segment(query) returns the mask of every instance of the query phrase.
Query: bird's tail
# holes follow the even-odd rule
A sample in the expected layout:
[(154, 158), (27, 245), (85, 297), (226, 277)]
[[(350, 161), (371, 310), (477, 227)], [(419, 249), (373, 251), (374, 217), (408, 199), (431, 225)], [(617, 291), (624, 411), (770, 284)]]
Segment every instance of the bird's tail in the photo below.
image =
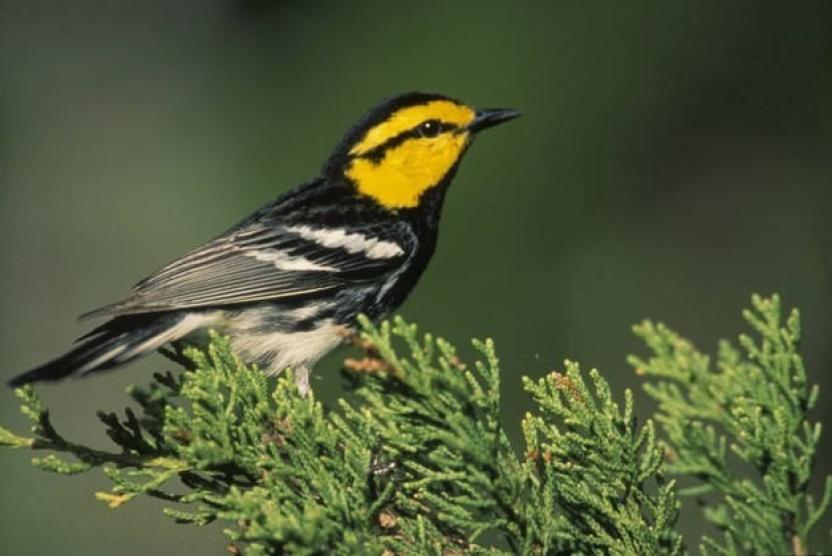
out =
[(203, 325), (200, 314), (167, 314), (117, 317), (105, 323), (78, 340), (77, 346), (65, 354), (40, 366), (16, 376), (8, 382), (9, 386), (15, 387), (34, 382), (57, 381), (70, 376), (81, 376), (122, 365), (156, 350), (165, 344), (179, 339)]

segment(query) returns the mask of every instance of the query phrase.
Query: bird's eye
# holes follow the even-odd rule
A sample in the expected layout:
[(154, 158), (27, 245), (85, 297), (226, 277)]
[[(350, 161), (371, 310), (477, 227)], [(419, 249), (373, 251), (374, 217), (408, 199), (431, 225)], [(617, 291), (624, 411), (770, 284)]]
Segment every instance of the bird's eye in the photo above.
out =
[(430, 138), (436, 137), (440, 133), (441, 129), (441, 123), (437, 120), (427, 120), (419, 125), (418, 131), (421, 137)]

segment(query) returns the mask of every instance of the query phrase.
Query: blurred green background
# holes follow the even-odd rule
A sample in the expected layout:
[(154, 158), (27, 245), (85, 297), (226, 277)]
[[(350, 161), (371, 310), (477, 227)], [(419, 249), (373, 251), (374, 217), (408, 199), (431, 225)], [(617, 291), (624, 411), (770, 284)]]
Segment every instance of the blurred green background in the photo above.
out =
[[(527, 404), (520, 388), (520, 375), (541, 376), (570, 358), (601, 369), (618, 390), (640, 384), (623, 359), (639, 349), (629, 325), (646, 316), (666, 322), (709, 351), (718, 339), (741, 331), (740, 311), (752, 292), (778, 292), (804, 312), (805, 353), (811, 377), (824, 387), (817, 417), (828, 424), (819, 469), (832, 469), (832, 237), (828, 225), (832, 197), (832, 2), (817, 1), (589, 2), (289, 2), (249, 1), (52, 2), (0, 0), (0, 344), (5, 378), (59, 353), (82, 331), (74, 316), (121, 297), (135, 281), (220, 231), (286, 189), (315, 174), (343, 131), (380, 98), (410, 90), (440, 91), (479, 106), (511, 106), (523, 110), (524, 118), (483, 135), (468, 155), (447, 199), (438, 253), (402, 314), (461, 345), (471, 336), (494, 336), (504, 362), (505, 421), (514, 431)], [(159, 513), (160, 505), (142, 500), (113, 512), (91, 496), (108, 482), (95, 474), (67, 479), (34, 471), (25, 452), (0, 454), (0, 551), (6, 554), (224, 554), (221, 529), (176, 526)], [(57, 423), (68, 436), (106, 447), (94, 410), (123, 408), (125, 385), (146, 382), (152, 371), (171, 366), (156, 355), (116, 374), (41, 389)], [(332, 400), (342, 385), (335, 355), (318, 368), (313, 387)], [(27, 426), (10, 391), (1, 390), (0, 422), (20, 430)], [(695, 507), (681, 521), (686, 533), (702, 532)], [(827, 521), (813, 547), (830, 548)], [(642, 402), (639, 415), (648, 416), (652, 407)]]

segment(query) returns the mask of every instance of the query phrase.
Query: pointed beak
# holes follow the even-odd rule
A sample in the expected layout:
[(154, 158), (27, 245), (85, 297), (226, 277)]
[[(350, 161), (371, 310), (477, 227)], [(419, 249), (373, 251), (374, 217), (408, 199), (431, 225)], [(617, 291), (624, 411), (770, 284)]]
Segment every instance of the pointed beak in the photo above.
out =
[(496, 109), (483, 109), (476, 111), (474, 120), (466, 127), (470, 132), (475, 133), (513, 119), (521, 115), (518, 110), (507, 108), (498, 108)]

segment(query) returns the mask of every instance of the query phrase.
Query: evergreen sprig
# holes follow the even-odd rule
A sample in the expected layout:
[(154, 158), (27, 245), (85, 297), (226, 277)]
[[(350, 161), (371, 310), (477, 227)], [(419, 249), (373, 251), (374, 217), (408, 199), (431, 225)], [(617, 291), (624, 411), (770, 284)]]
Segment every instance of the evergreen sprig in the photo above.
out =
[[(547, 465), (538, 473), (544, 480), (541, 503), (551, 499), (559, 501), (561, 507), (552, 512), (561, 521), (539, 529), (568, 535), (569, 545), (562, 547), (570, 551), (633, 554), (682, 554), (682, 537), (673, 530), (678, 509), (673, 482), (664, 482), (662, 472), (663, 446), (657, 442), (653, 423), (649, 419), (641, 429), (636, 426), (632, 391), (626, 390), (623, 410), (613, 401), (608, 384), (595, 369), (589, 372), (591, 387), (584, 381), (577, 364), (567, 361), (565, 374), (555, 373), (536, 382), (525, 377), (525, 386), (542, 410), (540, 416), (527, 416), (523, 423), (526, 442), (534, 459), (540, 458)], [(649, 494), (644, 485), (652, 479), (657, 483), (654, 494)]]
[[(235, 357), (226, 339), (213, 333), (208, 349), (186, 351), (189, 369), (179, 375), (157, 374), (149, 387), (128, 391), (139, 410), (98, 414), (118, 451), (95, 450), (66, 440), (52, 425), (49, 414), (31, 386), (16, 390), (24, 412), (34, 423), (31, 438), (0, 428), (0, 445), (50, 452), (32, 463), (46, 471), (70, 475), (102, 467), (113, 488), (95, 495), (114, 509), (139, 496), (154, 496), (172, 504), (164, 513), (179, 522), (199, 525), (221, 520), (233, 551), (255, 554), (682, 554), (685, 545), (675, 528), (679, 507), (676, 485), (665, 474), (690, 474), (703, 480), (695, 494), (708, 490), (721, 496), (720, 504), (708, 506), (707, 516), (726, 531), (722, 544), (706, 538), (701, 551), (805, 552), (806, 535), (830, 504), (830, 480), (817, 504), (807, 493), (821, 428), (805, 421), (818, 389), (809, 387), (797, 349), (799, 326), (796, 314), (781, 327), (777, 298), (754, 301), (757, 312), (747, 316), (762, 340), (740, 339), (746, 354), (723, 344), (716, 371), (709, 370), (708, 359), (663, 326), (644, 323), (637, 330), (654, 352), (648, 360), (632, 359), (638, 371), (657, 379), (647, 389), (659, 402), (658, 421), (667, 439), (659, 442), (653, 420), (637, 423), (630, 390), (618, 402), (597, 370), (584, 373), (568, 360), (563, 369), (537, 380), (522, 379), (536, 409), (522, 419), (523, 448), (514, 447), (500, 420), (500, 367), (492, 341), (474, 342), (475, 362), (466, 364), (448, 342), (423, 334), (399, 318), (375, 326), (363, 319), (359, 344), (366, 350), (364, 359), (346, 361), (349, 395), (331, 408), (297, 390), (290, 371), (274, 381)], [(731, 458), (748, 463), (760, 476), (759, 482), (746, 478), (731, 466)]]
[(649, 359), (629, 358), (638, 373), (656, 380), (645, 385), (646, 392), (660, 404), (656, 420), (662, 425), (671, 448), (668, 472), (695, 477), (700, 483), (680, 493), (693, 496), (716, 495), (717, 503), (702, 501), (706, 518), (724, 531), (724, 542), (703, 538), (702, 553), (737, 554), (739, 549), (758, 554), (807, 554), (807, 537), (832, 502), (832, 477), (826, 477), (819, 503), (808, 493), (821, 433), (821, 424), (809, 420), (808, 413), (818, 401), (818, 386), (809, 384), (798, 346), (801, 334), (799, 313), (793, 309), (783, 323), (779, 297), (752, 297), (753, 310), (745, 310), (743, 316), (758, 336), (739, 335), (739, 348), (726, 340), (720, 343), (715, 365), (689, 342), (665, 326), (646, 321), (634, 328), (653, 353)]

